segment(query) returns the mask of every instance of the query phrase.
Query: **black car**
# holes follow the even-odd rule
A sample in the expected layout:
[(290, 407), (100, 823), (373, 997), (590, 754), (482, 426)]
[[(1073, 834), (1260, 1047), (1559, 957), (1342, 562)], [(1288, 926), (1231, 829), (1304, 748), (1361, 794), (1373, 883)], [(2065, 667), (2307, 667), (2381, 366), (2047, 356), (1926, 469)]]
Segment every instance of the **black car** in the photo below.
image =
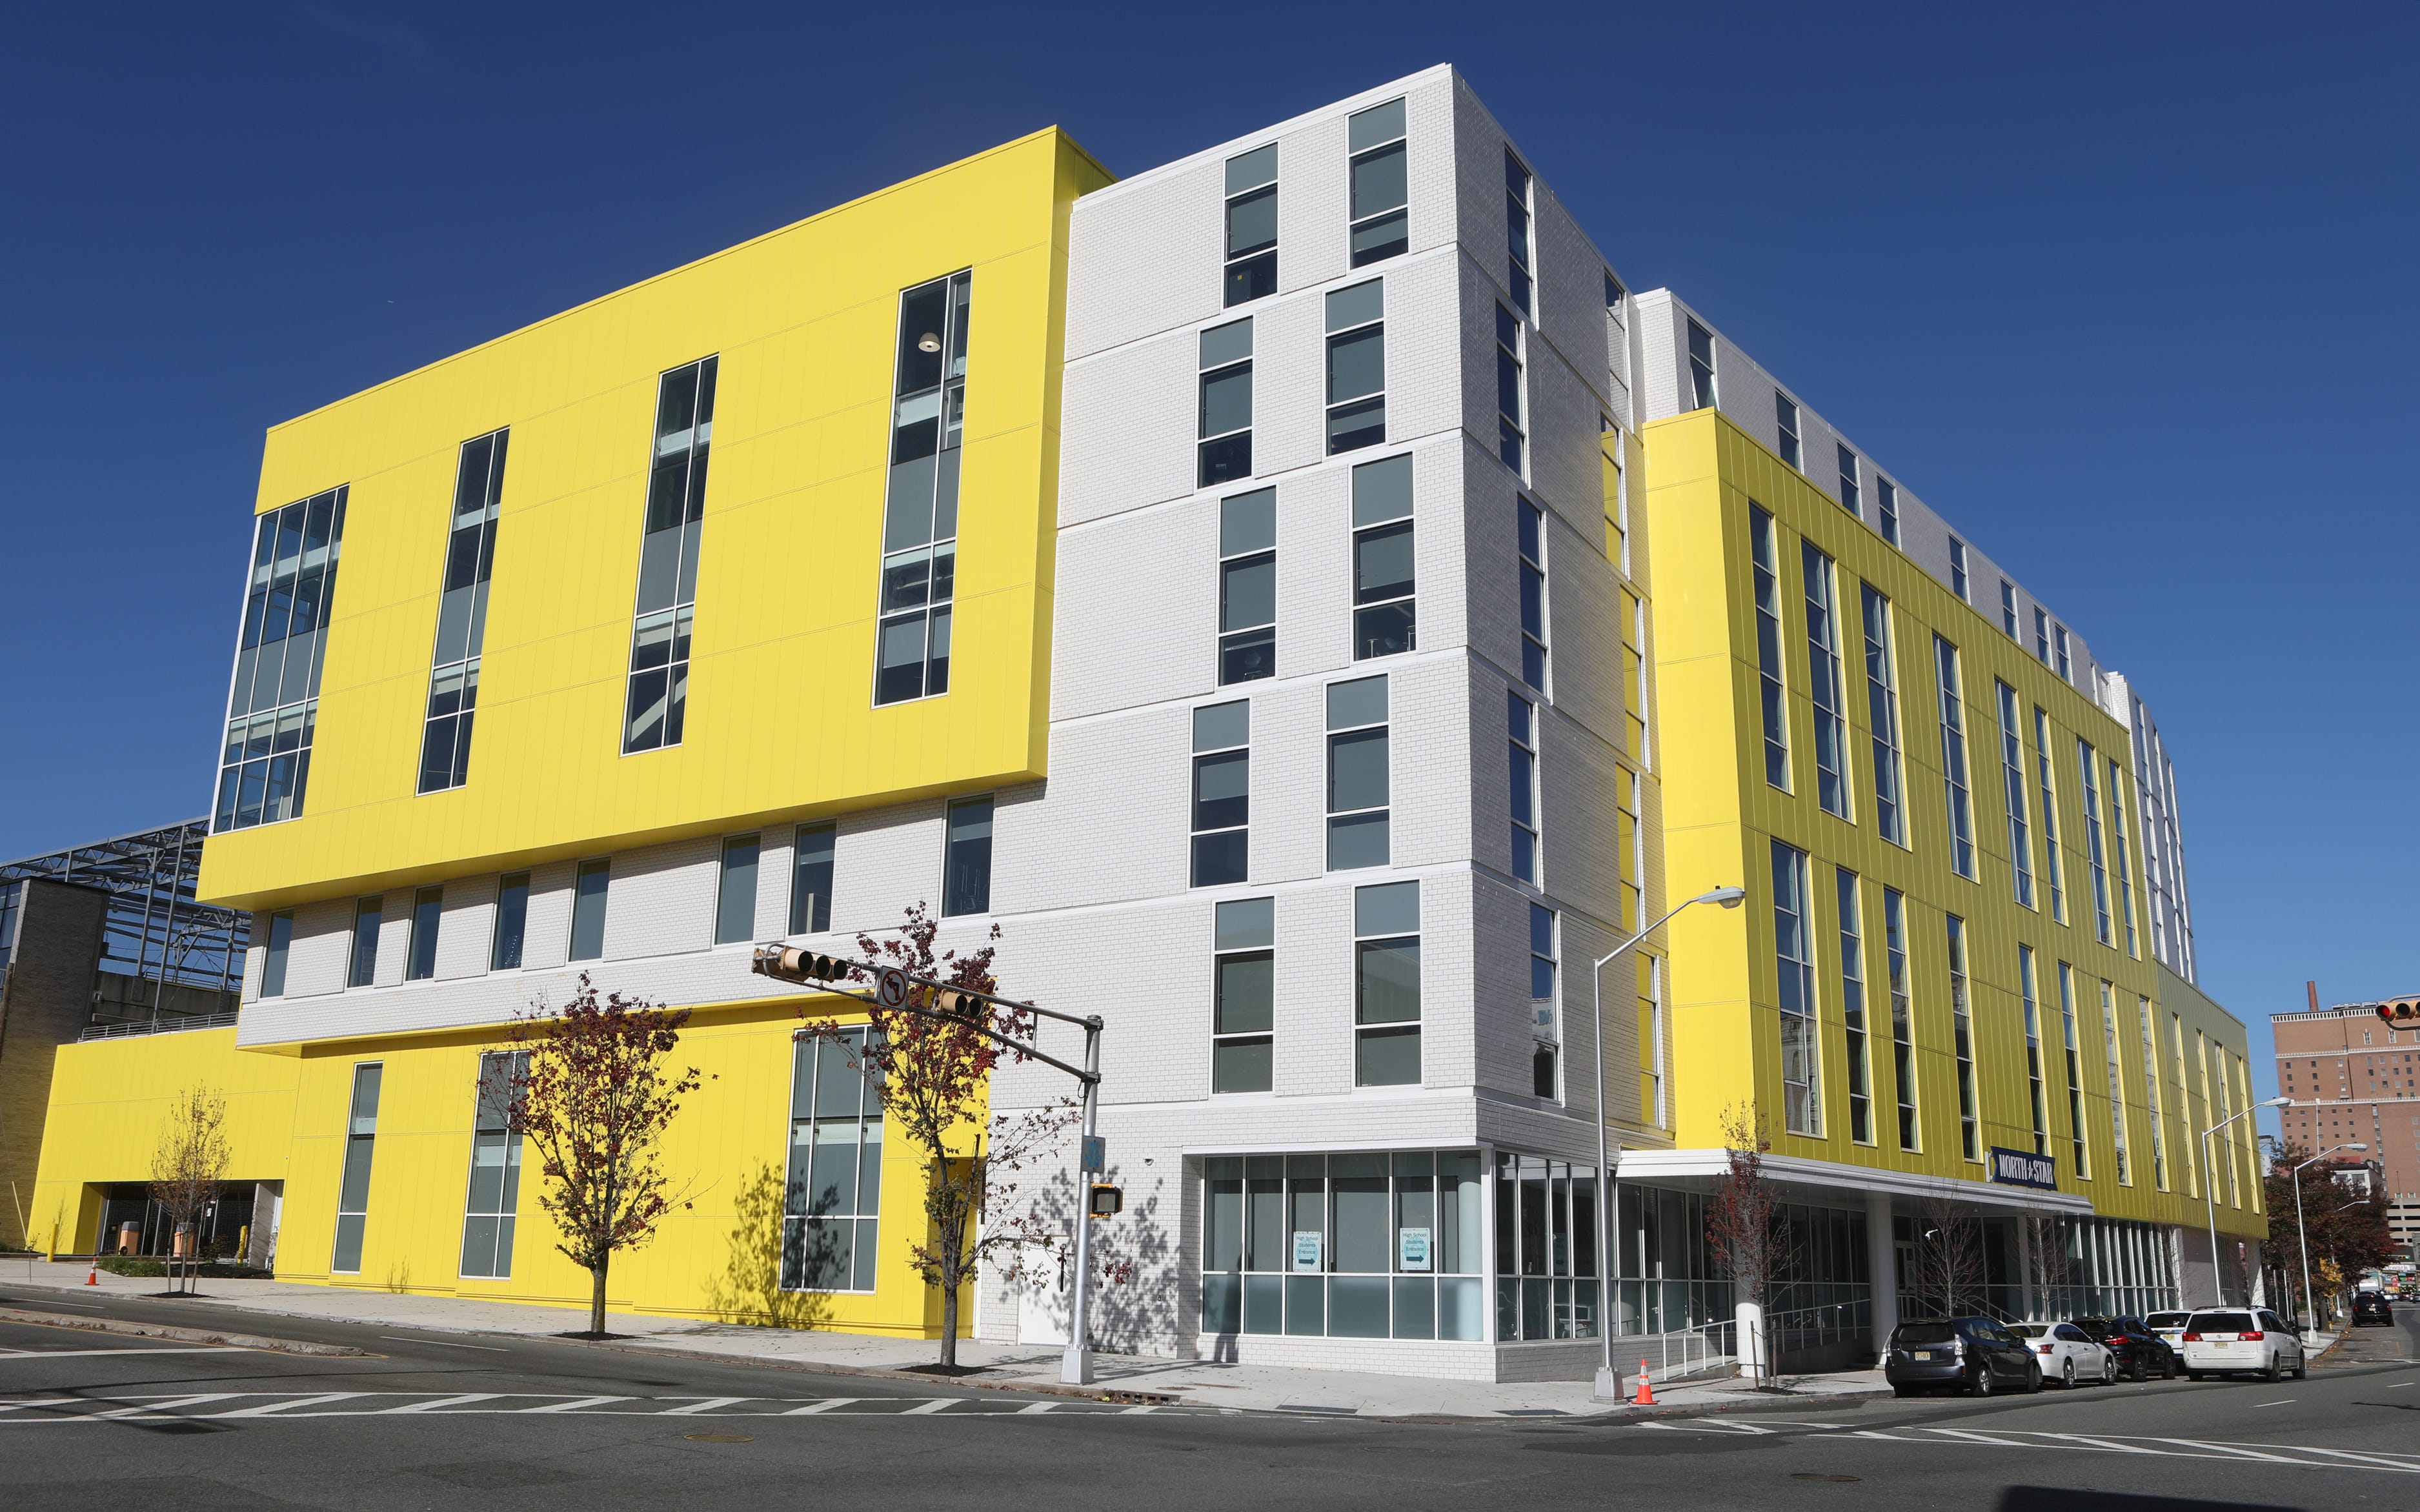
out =
[(1885, 1377), (1899, 1396), (1910, 1396), (1944, 1388), (1985, 1396), (2005, 1391), (2040, 1392), (2044, 1380), (2032, 1349), (2021, 1339), (1988, 1317), (1963, 1317), (1951, 1319), (1903, 1323), (1892, 1332), (1885, 1360)]
[(2071, 1320), (2075, 1326), (2109, 1349), (2115, 1358), (2117, 1370), (2130, 1380), (2141, 1381), (2155, 1374), (2164, 1380), (2174, 1380), (2180, 1366), (2174, 1350), (2141, 1318), (2130, 1317), (2082, 1317)]
[(2393, 1320), (2391, 1304), (2381, 1293), (2362, 1290), (2355, 1295), (2352, 1306), (2351, 1321), (2357, 1326), (2390, 1326)]

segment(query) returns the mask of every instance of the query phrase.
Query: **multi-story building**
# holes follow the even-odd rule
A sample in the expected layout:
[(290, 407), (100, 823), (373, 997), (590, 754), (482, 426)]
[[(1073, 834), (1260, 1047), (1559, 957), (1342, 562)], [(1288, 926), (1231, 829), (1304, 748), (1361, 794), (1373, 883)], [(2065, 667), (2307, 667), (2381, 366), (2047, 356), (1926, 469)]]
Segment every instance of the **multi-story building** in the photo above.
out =
[[(2281, 1115), (2285, 1143), (2317, 1156), (2345, 1145), (2363, 1145), (2388, 1198), (2390, 1232), (2398, 1250), (2408, 1250), (2420, 1237), (2420, 1029), (2410, 1024), (2408, 1009), (2420, 1002), (2420, 993), (2392, 997), (2381, 1003), (2350, 1003), (2321, 1008), (2313, 985), (2307, 1011), (2271, 1014), (2278, 1090), (2295, 1100)], [(2381, 1005), (2408, 1010), (2400, 1025), (2381, 1015)]]
[[(952, 942), (999, 929), (1005, 990), (1104, 1019), (1102, 1128), (1126, 1209), (1098, 1231), (1132, 1280), (1106, 1291), (1094, 1336), (1113, 1348), (1494, 1378), (1586, 1375), (1604, 1331), (1653, 1335), (1729, 1315), (1703, 1220), (1733, 1111), (1768, 1136), (1804, 1256), (1776, 1305), (1830, 1308), (1807, 1339), (1860, 1352), (1895, 1315), (1900, 1262), (1945, 1204), (1983, 1225), (1978, 1299), (2024, 1309), (2045, 1276), (2136, 1308), (2208, 1283), (2207, 1187), (2230, 1268), (2263, 1228), (2247, 1118), (2200, 1159), (2199, 1131), (2249, 1106), (2242, 1027), (2193, 989), (2167, 757), (2084, 641), (1670, 293), (1634, 294), (1458, 75), (1440, 67), (1115, 183), (1061, 133), (1044, 132), (581, 307), (272, 430), (204, 891), (257, 917), (240, 1023), (171, 1057), (101, 1046), (53, 1105), (41, 1199), (75, 1209), (139, 1151), (91, 1088), (207, 1075), (243, 1087), (242, 1161), (287, 1170), (281, 1275), (533, 1300), (582, 1296), (513, 1179), (519, 1146), (476, 1092), (511, 1017), (596, 982), (691, 1008), (681, 1054), (715, 1077), (675, 1129), (667, 1159), (699, 1174), (694, 1204), (614, 1270), (613, 1302), (643, 1311), (929, 1333), (939, 1310), (907, 1263), (918, 1174), (853, 1085), (791, 1047), (798, 1016), (831, 1004), (748, 973), (757, 941), (839, 950), (929, 901)], [(1038, 1344), (1064, 1333), (1061, 1277), (977, 1286), (976, 1329)], [(1065, 1090), (1033, 1064), (998, 1074), (990, 1111), (1007, 1116)], [(2156, 934), (2143, 803), (2156, 790), (2175, 912)], [(1650, 928), (1674, 903), (1728, 884), (1748, 898)], [(1609, 1213), (1595, 1174), (1601, 1127), (1621, 1150)], [(1032, 1199), (1063, 1226), (1072, 1172)], [(2063, 1266), (2026, 1261), (2043, 1233), (2070, 1249)]]

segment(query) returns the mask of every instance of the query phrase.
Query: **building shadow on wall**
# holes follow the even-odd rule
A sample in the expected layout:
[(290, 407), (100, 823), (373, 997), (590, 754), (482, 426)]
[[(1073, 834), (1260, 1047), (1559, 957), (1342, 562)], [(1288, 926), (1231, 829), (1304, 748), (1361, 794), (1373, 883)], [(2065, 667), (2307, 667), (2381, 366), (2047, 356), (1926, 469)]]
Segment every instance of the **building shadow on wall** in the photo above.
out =
[[(805, 1329), (826, 1327), (833, 1316), (829, 1293), (783, 1289), (784, 1184), (782, 1171), (762, 1161), (741, 1179), (735, 1196), (733, 1220), (721, 1270), (706, 1280), (707, 1309), (728, 1323)], [(792, 1255), (794, 1274), (823, 1274), (828, 1268), (811, 1255)]]

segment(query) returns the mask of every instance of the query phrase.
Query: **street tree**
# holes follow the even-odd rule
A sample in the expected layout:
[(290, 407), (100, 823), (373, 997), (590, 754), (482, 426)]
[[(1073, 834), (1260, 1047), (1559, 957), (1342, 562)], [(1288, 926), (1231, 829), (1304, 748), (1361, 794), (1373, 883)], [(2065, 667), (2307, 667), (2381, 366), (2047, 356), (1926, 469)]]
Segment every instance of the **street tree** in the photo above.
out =
[(2282, 1265), (2297, 1288), (2304, 1272), (2304, 1239), (2307, 1234), (2309, 1272), (2322, 1299), (2335, 1295), (2344, 1279), (2383, 1266), (2397, 1252), (2387, 1222), (2388, 1204), (2382, 1192), (2348, 1186), (2331, 1161), (2316, 1161), (2308, 1149), (2290, 1144), (2279, 1149), (2263, 1182), (2269, 1226), (2267, 1253), (2272, 1264)]
[[(1735, 1302), (1763, 1307), (1774, 1286), (1788, 1268), (1790, 1242), (1777, 1187), (1762, 1172), (1761, 1157), (1771, 1149), (1763, 1117), (1738, 1106), (1725, 1109), (1722, 1125), (1726, 1147), (1726, 1165), (1706, 1203), (1706, 1232), (1713, 1256), (1730, 1274)], [(1770, 1369), (1769, 1349), (1759, 1348), (1745, 1350), (1762, 1372)]]
[(1916, 1216), (1916, 1240), (1913, 1247), (1907, 1283), (1912, 1295), (1934, 1307), (1939, 1317), (1950, 1317), (1979, 1299), (1987, 1278), (1981, 1229), (1973, 1210), (1947, 1197), (1932, 1194), (1919, 1200)]
[(676, 1180), (664, 1166), (662, 1142), (684, 1099), (703, 1083), (698, 1068), (672, 1070), (669, 1060), (690, 1013), (617, 992), (600, 994), (584, 972), (577, 991), (558, 1013), (540, 1004), (515, 1021), (511, 1039), (528, 1054), (508, 1075), (507, 1123), (513, 1132), (528, 1141), (539, 1159), (539, 1206), (554, 1221), (560, 1253), (592, 1274), (589, 1337), (605, 1337), (606, 1286), (613, 1255), (645, 1245), (668, 1212), (688, 1206), (689, 1182)]
[(2065, 1213), (2029, 1208), (2018, 1220), (2025, 1245), (2024, 1255), (2028, 1280), (2038, 1316), (2061, 1316), (2070, 1310), (2065, 1289), (2073, 1284), (2073, 1265), (2069, 1254), (2074, 1230), (2073, 1219)]
[(226, 1099), (205, 1083), (198, 1083), (174, 1098), (165, 1111), (152, 1160), (150, 1196), (163, 1208), (170, 1225), (172, 1256), (179, 1247), (173, 1236), (193, 1233), (194, 1241), (183, 1251), (188, 1257), (198, 1256), (198, 1224), (201, 1214), (218, 1195), (232, 1159), (225, 1131)]

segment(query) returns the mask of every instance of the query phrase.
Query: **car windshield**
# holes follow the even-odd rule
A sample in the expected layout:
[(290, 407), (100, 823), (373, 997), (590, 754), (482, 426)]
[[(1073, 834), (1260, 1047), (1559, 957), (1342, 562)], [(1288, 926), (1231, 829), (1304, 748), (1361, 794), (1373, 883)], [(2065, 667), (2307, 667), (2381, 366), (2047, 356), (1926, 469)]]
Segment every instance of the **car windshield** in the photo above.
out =
[(2188, 1321), (2189, 1315), (2180, 1312), (2161, 1312), (2149, 1315), (2147, 1320), (2148, 1326), (2154, 1330), (2180, 1328)]
[(2257, 1325), (2250, 1314), (2239, 1312), (2211, 1312), (2194, 1315), (2189, 1326), (2195, 1332), (2208, 1333), (2239, 1333), (2255, 1331)]
[(2040, 1338), (2049, 1331), (2049, 1325), (2034, 1323), (2020, 1323), (2009, 1325), (2011, 1332), (2022, 1337), (2030, 1338)]
[(1892, 1341), (1894, 1347), (1935, 1345), (1952, 1342), (1955, 1335), (1951, 1327), (1945, 1323), (1916, 1323), (1903, 1325), (1895, 1331)]

